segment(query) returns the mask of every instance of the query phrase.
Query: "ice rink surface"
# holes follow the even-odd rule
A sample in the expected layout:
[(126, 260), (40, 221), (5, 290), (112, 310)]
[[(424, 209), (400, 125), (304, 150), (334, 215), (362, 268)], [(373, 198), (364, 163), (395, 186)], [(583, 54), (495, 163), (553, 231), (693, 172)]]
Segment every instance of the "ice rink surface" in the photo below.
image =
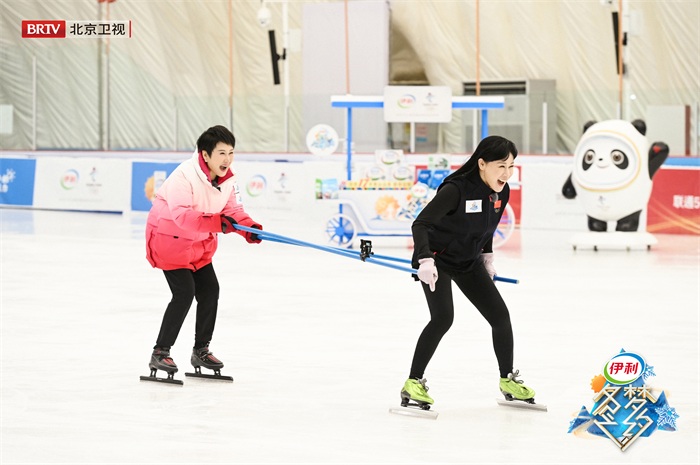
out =
[[(211, 350), (226, 363), (223, 374), (234, 376), (234, 384), (186, 378), (194, 330), (194, 307), (172, 352), (185, 384), (181, 387), (141, 382), (170, 295), (163, 274), (146, 263), (143, 236), (145, 216), (1, 209), (1, 463), (94, 464), (459, 464), (463, 463), (554, 464), (699, 463), (699, 347), (700, 237), (657, 235), (659, 243), (650, 251), (574, 251), (567, 242), (572, 232), (518, 231), (496, 255), (496, 269), (504, 276), (519, 278), (521, 284), (497, 284), (510, 308), (515, 335), (515, 363), (526, 383), (537, 391), (536, 400), (549, 407), (546, 413), (497, 406), (498, 373), (488, 325), (461, 294), (457, 296), (455, 321), (425, 373), (440, 416), (436, 421), (388, 414), (388, 409), (397, 405), (419, 333), (429, 318), (420, 286), (406, 273), (303, 247), (274, 243), (249, 245), (238, 235), (222, 236), (214, 264), (221, 286), (219, 316)], [(607, 438), (567, 434), (569, 423), (582, 406), (593, 407), (592, 378), (601, 372), (604, 363), (623, 348), (643, 355), (657, 374), (646, 383), (666, 392), (670, 406), (678, 412), (677, 432), (657, 431), (622, 452)], [(323, 224), (265, 219), (251, 212), (269, 231), (312, 242), (321, 242)], [(376, 253), (409, 257), (405, 239), (373, 239)]]

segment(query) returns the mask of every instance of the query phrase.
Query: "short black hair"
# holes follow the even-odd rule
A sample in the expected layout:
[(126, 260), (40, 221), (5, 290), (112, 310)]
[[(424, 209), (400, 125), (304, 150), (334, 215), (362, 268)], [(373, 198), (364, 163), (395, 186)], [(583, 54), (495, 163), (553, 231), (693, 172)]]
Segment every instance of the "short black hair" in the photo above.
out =
[(205, 151), (210, 155), (219, 142), (222, 142), (235, 148), (235, 138), (232, 132), (228, 128), (218, 125), (209, 128), (205, 132), (201, 134), (197, 141), (197, 149), (200, 153)]

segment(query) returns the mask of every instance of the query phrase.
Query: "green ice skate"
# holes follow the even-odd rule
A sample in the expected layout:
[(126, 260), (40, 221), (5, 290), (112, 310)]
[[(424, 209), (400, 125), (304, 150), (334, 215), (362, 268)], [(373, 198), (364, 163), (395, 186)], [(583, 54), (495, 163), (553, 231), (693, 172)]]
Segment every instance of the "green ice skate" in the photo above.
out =
[(524, 385), (522, 380), (517, 379), (520, 371), (516, 370), (512, 373), (508, 374), (508, 378), (500, 378), (499, 387), (501, 391), (507, 400), (517, 400), (532, 403), (534, 403), (534, 399), (535, 391), (532, 389)]
[(435, 401), (427, 394), (428, 388), (426, 385), (427, 379), (422, 379), (420, 380), (409, 378), (405, 383), (401, 392), (401, 406), (405, 407), (412, 406), (417, 406), (424, 410), (428, 410)]

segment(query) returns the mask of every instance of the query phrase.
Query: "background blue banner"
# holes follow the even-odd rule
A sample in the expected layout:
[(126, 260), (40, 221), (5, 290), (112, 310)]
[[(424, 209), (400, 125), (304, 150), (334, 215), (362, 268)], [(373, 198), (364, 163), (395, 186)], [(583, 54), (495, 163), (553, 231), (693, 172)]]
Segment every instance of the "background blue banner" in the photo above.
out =
[(36, 160), (32, 159), (24, 159), (0, 158), (0, 204), (8, 205), (29, 206), (33, 205), (36, 164)]
[(136, 162), (132, 163), (132, 178), (131, 209), (134, 211), (149, 211), (151, 207), (153, 194), (157, 188), (177, 167), (180, 163), (137, 162)]

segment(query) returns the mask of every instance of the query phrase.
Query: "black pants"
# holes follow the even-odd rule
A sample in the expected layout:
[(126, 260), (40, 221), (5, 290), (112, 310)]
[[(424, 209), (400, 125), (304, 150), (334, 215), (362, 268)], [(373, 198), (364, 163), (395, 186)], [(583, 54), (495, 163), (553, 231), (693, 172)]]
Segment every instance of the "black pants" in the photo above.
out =
[(211, 341), (214, 329), (217, 313), (219, 293), (219, 284), (213, 266), (210, 264), (196, 271), (182, 269), (163, 271), (172, 293), (172, 299), (168, 305), (164, 315), (156, 345), (163, 347), (173, 347), (194, 298), (197, 302), (197, 310), (195, 334), (195, 348), (203, 347)]
[(472, 271), (464, 273), (450, 273), (438, 268), (438, 279), (435, 286), (435, 291), (431, 292), (428, 285), (421, 283), (425, 294), (431, 315), (431, 319), (419, 337), (415, 351), (410, 374), (410, 378), (422, 378), (425, 370), (443, 336), (451, 327), (454, 317), (454, 308), (452, 292), (452, 280), (456, 283), (458, 287), (477, 309), (492, 327), (492, 334), (493, 344), (499, 367), (500, 376), (504, 378), (512, 371), (513, 359), (513, 334), (508, 310), (492, 279), (491, 279), (482, 264)]

